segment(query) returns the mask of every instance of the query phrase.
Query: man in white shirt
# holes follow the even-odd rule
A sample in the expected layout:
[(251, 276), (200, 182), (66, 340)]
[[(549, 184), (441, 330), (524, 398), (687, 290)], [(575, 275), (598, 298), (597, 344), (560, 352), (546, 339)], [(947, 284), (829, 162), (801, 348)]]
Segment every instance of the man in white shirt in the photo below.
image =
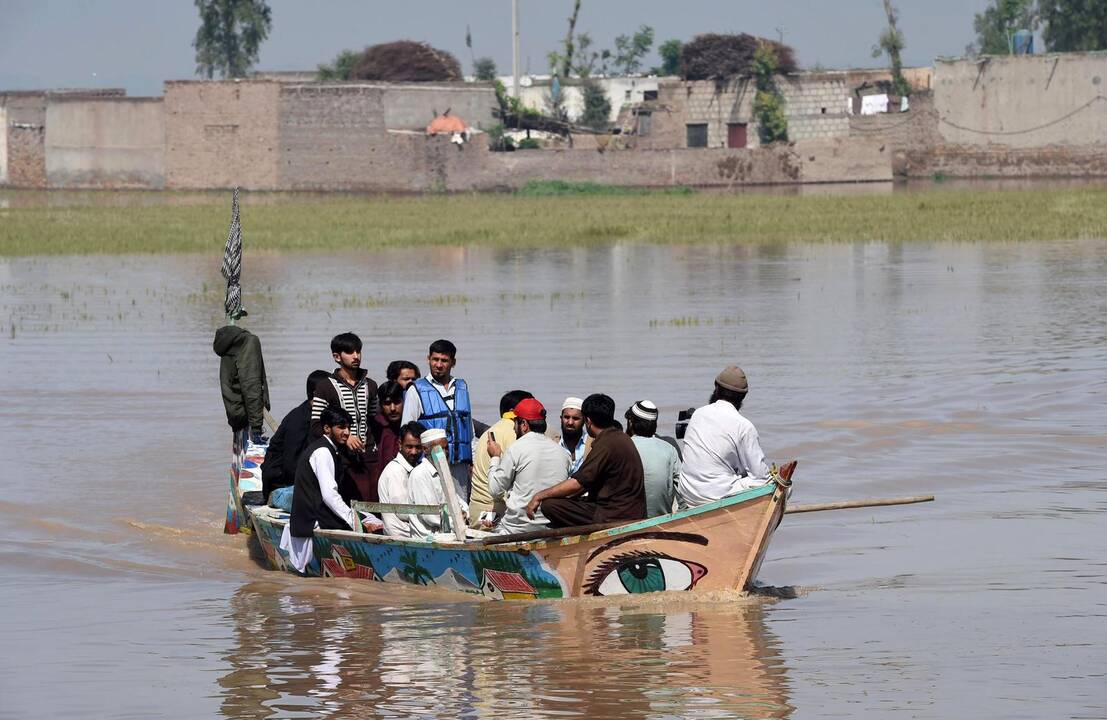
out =
[(584, 419), (581, 411), (583, 400), (577, 397), (567, 397), (563, 404), (560, 417), (561, 425), (561, 435), (554, 439), (559, 445), (570, 457), (570, 474), (575, 473), (581, 466), (590, 447), (591, 438), (584, 430)]
[[(425, 429), (420, 423), (414, 422), (402, 426), (399, 432), (399, 451), (396, 457), (387, 464), (381, 474), (378, 483), (380, 503), (412, 504), (408, 478), (415, 466), (419, 464), (422, 453), (422, 446), (420, 438)], [(410, 514), (382, 513), (385, 534), (391, 537), (402, 538), (410, 538), (412, 534), (410, 518)]]
[[(337, 477), (342, 468), (342, 461), (337, 448), (345, 446), (350, 434), (351, 417), (347, 411), (339, 407), (328, 407), (322, 410), (319, 419), (324, 434), (305, 449), (298, 463), (289, 522), (282, 535), (280, 546), (289, 553), (291, 563), (301, 573), (313, 561), (312, 540), (315, 529), (352, 530), (359, 527), (358, 515), (342, 498), (338, 490)], [(362, 523), (366, 531), (372, 532), (381, 528), (381, 523), (372, 515)]]
[(555, 442), (545, 436), (547, 426), (545, 409), (537, 399), (529, 398), (521, 401), (513, 408), (516, 439), (505, 452), (494, 437), (488, 439), (488, 450), (491, 460), (488, 478), (490, 492), (493, 497), (506, 496), (506, 512), (494, 530), (495, 534), (510, 534), (542, 529), (548, 527), (548, 522), (538, 509), (533, 520), (528, 518), (526, 508), (532, 497), (540, 491), (558, 484), (567, 479), (571, 462), (569, 455)]
[[(445, 448), (448, 442), (445, 430), (435, 428), (423, 432), (420, 438), (423, 450), (423, 458), (412, 470), (409, 476), (409, 486), (412, 504), (442, 505), (447, 502), (439, 474), (429, 459), (433, 447), (437, 445)], [(439, 532), (443, 532), (441, 513), (434, 514), (410, 514), (410, 520), (413, 538), (421, 539)], [(468, 505), (452, 477), (463, 515), (468, 515)]]
[(683, 460), (677, 484), (677, 501), (680, 508), (696, 507), (764, 484), (770, 480), (770, 470), (765, 460), (754, 425), (739, 412), (748, 390), (746, 374), (737, 366), (729, 366), (717, 376), (710, 404), (696, 410), (688, 424), (684, 439)]
[(456, 346), (448, 340), (440, 339), (430, 345), (427, 361), (430, 372), (426, 377), (415, 380), (405, 392), (402, 424), (416, 420), (429, 429), (440, 428), (447, 432), (447, 442), (444, 447), (452, 475), (461, 491), (460, 498), (466, 501), (470, 499), (470, 481), (473, 453), (474, 428), (469, 390), (465, 380), (451, 375), (456, 363)]

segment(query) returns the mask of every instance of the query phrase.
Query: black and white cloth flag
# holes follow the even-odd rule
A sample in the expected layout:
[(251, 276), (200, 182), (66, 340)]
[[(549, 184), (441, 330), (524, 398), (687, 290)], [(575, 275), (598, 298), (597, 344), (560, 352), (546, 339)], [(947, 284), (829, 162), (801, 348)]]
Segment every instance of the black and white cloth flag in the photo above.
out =
[(241, 292), (242, 238), (240, 221), (239, 200), (239, 190), (236, 186), (233, 192), (232, 217), (226, 244), (221, 268), (221, 272), (227, 283), (225, 303), (225, 311), (228, 319), (235, 320), (248, 314), (242, 305)]

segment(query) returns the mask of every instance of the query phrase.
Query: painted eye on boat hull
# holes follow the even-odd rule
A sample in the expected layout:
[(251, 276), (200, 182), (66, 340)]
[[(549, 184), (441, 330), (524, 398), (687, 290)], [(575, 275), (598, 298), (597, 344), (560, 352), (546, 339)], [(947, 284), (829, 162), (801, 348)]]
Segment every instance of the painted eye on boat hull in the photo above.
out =
[(587, 590), (591, 594), (604, 596), (653, 592), (690, 590), (706, 574), (707, 569), (698, 563), (681, 560), (666, 555), (651, 553), (631, 553), (617, 556), (606, 561), (593, 573)]

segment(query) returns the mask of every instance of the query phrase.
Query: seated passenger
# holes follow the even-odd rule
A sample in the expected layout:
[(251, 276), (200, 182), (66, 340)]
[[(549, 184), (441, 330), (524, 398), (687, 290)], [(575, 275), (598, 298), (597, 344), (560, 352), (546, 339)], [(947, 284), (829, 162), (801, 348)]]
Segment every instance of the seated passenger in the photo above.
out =
[[(283, 533), (280, 546), (289, 553), (290, 561), (298, 571), (303, 572), (313, 559), (312, 540), (315, 529), (352, 530), (359, 527), (359, 518), (353, 509), (343, 501), (338, 491), (338, 477), (343, 468), (338, 449), (346, 444), (349, 439), (351, 419), (348, 413), (340, 408), (325, 407), (318, 417), (323, 435), (307, 447), (298, 463), (290, 520)], [(362, 524), (367, 532), (372, 532), (383, 527), (377, 518), (370, 516)]]
[[(409, 477), (409, 487), (412, 504), (444, 505), (447, 501), (439, 474), (430, 459), (432, 448), (438, 446), (446, 450), (448, 445), (446, 431), (438, 427), (424, 431), (420, 438), (424, 455), (422, 459), (412, 470)], [(421, 538), (434, 533), (443, 532), (441, 512), (432, 514), (412, 514), (410, 518), (412, 529), (412, 537)], [(454, 477), (447, 479), (453, 483), (464, 516), (468, 514), (468, 506)]]
[[(421, 434), (427, 429), (415, 421), (403, 426), (398, 433), (400, 437), (398, 454), (386, 465), (379, 478), (378, 490), (381, 503), (412, 504), (409, 486), (409, 477), (415, 466), (419, 464), (422, 454)], [(410, 514), (382, 513), (382, 520), (385, 532), (389, 537), (408, 538), (412, 537)]]
[(561, 432), (555, 439), (571, 459), (570, 474), (575, 473), (580, 467), (591, 446), (591, 437), (585, 432), (583, 415), (581, 414), (582, 400), (576, 397), (569, 397), (564, 400), (560, 416)]
[(501, 419), (480, 434), (474, 445), (470, 506), (471, 525), (476, 527), (483, 513), (495, 511), (497, 515), (502, 515), (505, 509), (502, 500), (495, 502), (489, 491), (489, 474), (492, 458), (489, 452), (489, 438), (494, 435), (501, 451), (506, 451), (516, 439), (516, 427), (514, 409), (522, 400), (534, 397), (531, 393), (521, 390), (512, 390), (502, 396), (499, 407)]
[(753, 424), (739, 412), (748, 390), (746, 374), (737, 366), (729, 366), (716, 377), (714, 390), (709, 404), (696, 410), (689, 421), (684, 439), (683, 463), (677, 484), (677, 502), (681, 509), (699, 506), (764, 484), (770, 480), (770, 472), (759, 443), (758, 434)]
[(300, 455), (312, 439), (310, 431), (311, 415), (311, 403), (316, 384), (331, 374), (324, 370), (315, 370), (306, 378), (307, 400), (292, 410), (282, 419), (278, 428), (270, 440), (262, 467), (263, 495), (270, 505), (287, 511), (291, 511), (292, 488), (295, 480), (296, 466)]
[(493, 498), (506, 497), (506, 511), (493, 532), (497, 534), (509, 534), (542, 529), (549, 524), (539, 509), (532, 519), (527, 517), (526, 507), (536, 493), (566, 481), (571, 462), (570, 458), (556, 442), (545, 436), (547, 426), (545, 409), (537, 399), (529, 398), (521, 401), (514, 407), (513, 434), (519, 436), (505, 452), (498, 441), (499, 435), (489, 438), (487, 446), (491, 458), (488, 476), (489, 491)]
[(644, 519), (646, 511), (642, 462), (632, 440), (621, 431), (614, 418), (615, 402), (604, 394), (592, 394), (584, 400), (581, 408), (587, 431), (594, 441), (580, 468), (562, 483), (538, 492), (526, 506), (527, 517), (533, 519), (539, 508), (548, 520), (551, 528), (569, 527), (624, 520), (629, 521)]
[(656, 435), (659, 412), (655, 404), (647, 400), (641, 400), (633, 404), (626, 414), (627, 425), (626, 430), (638, 451), (643, 465), (647, 519), (671, 513), (673, 509), (675, 486), (681, 467), (681, 461), (675, 447)]

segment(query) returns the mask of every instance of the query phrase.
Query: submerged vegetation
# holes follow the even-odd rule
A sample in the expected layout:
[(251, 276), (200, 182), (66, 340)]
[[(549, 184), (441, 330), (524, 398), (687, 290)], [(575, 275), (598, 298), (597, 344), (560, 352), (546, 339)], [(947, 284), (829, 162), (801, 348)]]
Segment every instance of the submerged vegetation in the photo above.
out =
[[(242, 213), (245, 242), (249, 251), (336, 251), (408, 246), (462, 246), (466, 245), (550, 247), (613, 242), (758, 244), (791, 242), (1051, 240), (1107, 236), (1107, 187), (1035, 187), (1024, 189), (969, 188), (948, 184), (923, 190), (882, 194), (840, 194), (787, 195), (756, 192), (730, 194), (709, 192), (624, 190), (600, 185), (544, 183), (514, 194), (409, 197), (257, 194), (245, 196)], [(230, 215), (229, 194), (93, 195), (86, 205), (60, 206), (33, 194), (7, 193), (1, 198), (9, 207), (0, 207), (0, 255), (222, 252)]]

